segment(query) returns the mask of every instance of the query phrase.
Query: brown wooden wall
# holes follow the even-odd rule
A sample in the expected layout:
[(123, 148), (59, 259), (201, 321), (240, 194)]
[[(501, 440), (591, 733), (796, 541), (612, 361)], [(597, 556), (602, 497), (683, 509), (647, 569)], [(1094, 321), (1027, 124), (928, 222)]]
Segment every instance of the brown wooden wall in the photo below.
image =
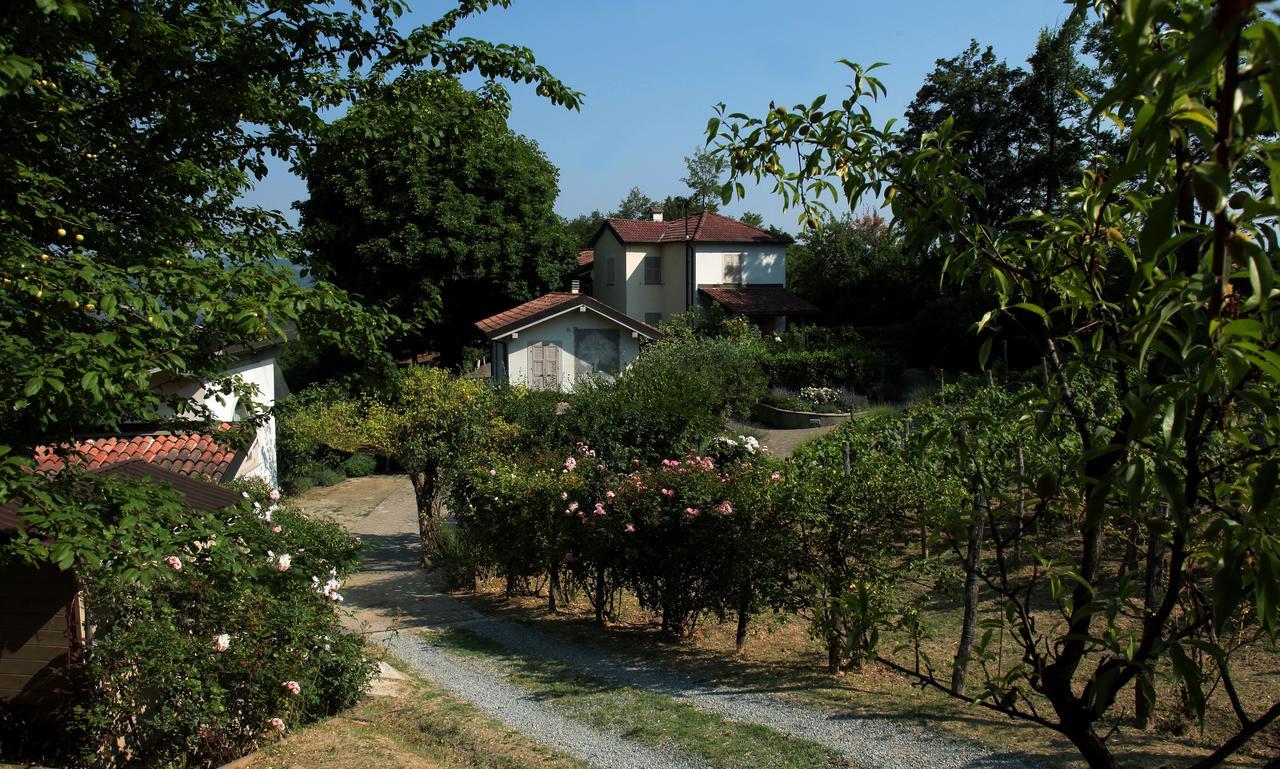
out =
[(21, 709), (42, 709), (51, 703), (61, 683), (59, 672), (66, 662), (72, 647), (72, 640), (78, 636), (79, 618), (74, 607), (77, 590), (74, 575), (49, 567), (35, 568), (16, 564), (0, 568), (0, 701)]

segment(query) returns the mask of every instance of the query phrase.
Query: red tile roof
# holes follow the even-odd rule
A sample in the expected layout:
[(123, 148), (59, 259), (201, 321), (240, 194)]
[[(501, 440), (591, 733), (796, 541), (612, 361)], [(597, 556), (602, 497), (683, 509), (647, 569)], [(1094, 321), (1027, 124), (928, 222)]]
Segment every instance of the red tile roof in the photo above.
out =
[(594, 249), (587, 249), (579, 252), (577, 258), (577, 267), (584, 267), (593, 264), (594, 258)]
[(786, 244), (793, 241), (785, 235), (777, 235), (716, 213), (705, 212), (682, 219), (658, 222), (646, 220), (608, 219), (604, 225), (612, 229), (623, 243), (662, 243), (689, 240), (699, 242), (733, 242)]
[(552, 292), (475, 323), (475, 327), (493, 339), (532, 324), (546, 317), (583, 305), (623, 326), (652, 339), (657, 339), (662, 335), (656, 328), (628, 316), (584, 294), (568, 292)]
[[(93, 470), (98, 474), (141, 480), (154, 480), (171, 485), (192, 509), (211, 512), (238, 504), (242, 498), (240, 494), (220, 485), (203, 481), (165, 469), (154, 463), (139, 459), (134, 459)], [(19, 525), (18, 511), (22, 505), (18, 502), (10, 502), (0, 506), (0, 531), (16, 530)]]
[(37, 447), (36, 456), (39, 472), (52, 473), (62, 469), (70, 462), (92, 471), (121, 462), (138, 459), (153, 463), (159, 467), (184, 476), (205, 476), (221, 481), (236, 458), (236, 452), (210, 434), (191, 433), (187, 434), (152, 434), (93, 438), (78, 440), (71, 451), (55, 452), (49, 447)]
[(732, 286), (728, 287), (701, 287), (700, 292), (723, 307), (730, 312), (751, 316), (762, 315), (800, 315), (821, 313), (819, 308), (782, 287), (772, 286), (747, 286), (741, 287)]
[(561, 308), (584, 295), (567, 292), (551, 292), (512, 308), (476, 322), (475, 326), (483, 332), (491, 335), (502, 329), (518, 325), (531, 318)]

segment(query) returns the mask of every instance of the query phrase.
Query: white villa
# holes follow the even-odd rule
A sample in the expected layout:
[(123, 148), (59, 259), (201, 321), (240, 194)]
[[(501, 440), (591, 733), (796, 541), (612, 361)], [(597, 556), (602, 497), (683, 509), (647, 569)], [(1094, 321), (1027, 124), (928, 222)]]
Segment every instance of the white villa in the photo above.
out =
[[(570, 390), (584, 375), (617, 375), (639, 354), (642, 343), (660, 338), (656, 324), (701, 305), (717, 303), (730, 314), (746, 316), (767, 331), (782, 331), (792, 317), (817, 314), (819, 309), (785, 289), (787, 247), (792, 240), (715, 213), (703, 213), (667, 222), (658, 208), (645, 220), (606, 219), (591, 241), (591, 249), (579, 253), (573, 289), (568, 292), (552, 292), (474, 324), (492, 344), (492, 378), (537, 389)], [(579, 281), (590, 284), (593, 297), (578, 292)]]
[(648, 220), (607, 219), (593, 239), (592, 279), (595, 297), (613, 308), (652, 325), (707, 302), (720, 303), (728, 312), (747, 316), (767, 330), (783, 330), (791, 317), (817, 314), (817, 308), (786, 290), (786, 248), (792, 240), (715, 213), (704, 213), (666, 222), (660, 209), (653, 209)]

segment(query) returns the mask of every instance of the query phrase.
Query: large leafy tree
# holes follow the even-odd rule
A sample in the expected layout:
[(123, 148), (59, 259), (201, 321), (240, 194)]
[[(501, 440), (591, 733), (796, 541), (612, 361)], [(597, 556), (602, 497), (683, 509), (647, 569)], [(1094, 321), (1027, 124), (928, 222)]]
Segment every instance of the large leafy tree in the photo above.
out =
[(898, 234), (891, 231), (886, 220), (873, 212), (855, 216), (849, 215), (827, 221), (822, 228), (804, 231), (801, 244), (787, 250), (787, 280), (791, 288), (823, 309), (828, 320), (839, 324), (878, 325), (910, 321), (937, 283), (930, 284), (918, 258), (902, 247)]
[[(1006, 417), (1031, 422), (1039, 431), (1065, 420), (1076, 448), (987, 485), (1011, 489), (1032, 478), (1023, 500), (1030, 514), (992, 523), (995, 571), (978, 575), (1002, 602), (1001, 622), (1018, 647), (1018, 664), (999, 673), (985, 673), (981, 695), (960, 693), (928, 672), (902, 671), (982, 706), (1056, 730), (1072, 742), (1092, 768), (1111, 769), (1120, 765), (1110, 738), (1116, 701), (1136, 688), (1139, 701), (1157, 697), (1151, 678), (1164, 672), (1180, 683), (1192, 711), (1203, 715), (1208, 691), (1221, 690), (1235, 727), (1189, 767), (1215, 767), (1280, 718), (1280, 701), (1246, 701), (1236, 687), (1236, 651), (1280, 636), (1280, 497), (1276, 496), (1280, 435), (1280, 325), (1273, 307), (1280, 244), (1275, 231), (1280, 101), (1280, 26), (1249, 0), (1185, 0), (1177, 3), (1070, 0), (1075, 21), (1094, 15), (1115, 43), (1115, 83), (1092, 104), (1089, 116), (1118, 126), (1122, 148), (1080, 174), (1056, 213), (1014, 205), (1015, 225), (992, 221), (971, 203), (985, 198), (987, 180), (975, 173), (957, 120), (945, 120), (914, 149), (891, 130), (873, 124), (862, 103), (883, 94), (883, 84), (854, 64), (852, 94), (828, 110), (823, 99), (759, 117), (718, 115), (710, 125), (711, 136), (728, 155), (735, 173), (772, 181), (788, 202), (804, 204), (806, 221), (818, 221), (820, 194), (854, 203), (871, 194), (889, 197), (899, 223), (914, 239), (944, 254), (952, 277), (981, 280), (997, 300), (979, 323), (1020, 323), (1040, 328), (1045, 378)], [(1006, 569), (1011, 548), (1033, 545), (1032, 531), (1051, 518), (1066, 522), (1077, 546), (1020, 577)], [(1152, 554), (1145, 570), (1123, 570), (1124, 535), (1142, 536)], [(1101, 379), (1090, 391), (1076, 385), (1082, 375)], [(1269, 172), (1260, 183), (1254, 166)]]
[(56, 516), (67, 504), (26, 469), (36, 445), (57, 444), (86, 429), (111, 430), (123, 420), (159, 418), (171, 406), (184, 418), (203, 419), (181, 398), (165, 399), (150, 387), (154, 374), (215, 381), (226, 362), (220, 351), (279, 337), (288, 325), (374, 354), (378, 322), (327, 282), (304, 287), (284, 262), (298, 257), (289, 229), (278, 214), (244, 203), (241, 197), (264, 172), (271, 155), (293, 162), (322, 128), (321, 112), (376, 89), (390, 69), (414, 70), (429, 62), (449, 73), (477, 70), (486, 76), (532, 82), (553, 102), (575, 107), (580, 97), (538, 67), (529, 50), (449, 37), (460, 20), (504, 1), (464, 0), (434, 23), (408, 32), (397, 28), (400, 2), (380, 0), (336, 8), (325, 2), (236, 0), (213, 4), (83, 0), (17, 1), (0, 8), (0, 403), (0, 499), (24, 498), (29, 506)]
[(558, 172), (533, 143), (507, 128), (505, 92), (491, 84), (477, 93), (468, 92), (453, 78), (434, 71), (404, 76), (368, 95), (346, 115), (321, 131), (315, 147), (303, 164), (310, 197), (300, 205), (307, 264), (323, 277), (355, 293), (371, 305), (385, 308), (407, 324), (407, 331), (392, 343), (397, 354), (439, 351), (447, 362), (456, 362), (473, 322), (559, 286), (565, 271), (573, 267), (575, 250), (554, 210)]

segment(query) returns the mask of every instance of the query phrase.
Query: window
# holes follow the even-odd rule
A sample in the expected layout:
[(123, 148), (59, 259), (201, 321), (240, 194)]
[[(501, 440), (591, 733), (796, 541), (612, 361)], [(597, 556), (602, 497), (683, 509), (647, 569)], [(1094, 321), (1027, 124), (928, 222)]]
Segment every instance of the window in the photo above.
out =
[(606, 259), (606, 285), (614, 285), (616, 278), (616, 257), (611, 256)]
[(617, 375), (620, 369), (620, 335), (618, 329), (575, 329), (574, 334), (575, 372), (579, 375), (601, 374), (608, 375)]
[(723, 281), (725, 284), (740, 285), (743, 283), (742, 269), (742, 253), (723, 254), (723, 269), (724, 277)]
[(651, 285), (662, 284), (662, 260), (660, 256), (646, 256), (644, 259), (644, 283)]
[(656, 325), (661, 321), (662, 315), (660, 312), (646, 312), (644, 315), (644, 322), (650, 325)]

